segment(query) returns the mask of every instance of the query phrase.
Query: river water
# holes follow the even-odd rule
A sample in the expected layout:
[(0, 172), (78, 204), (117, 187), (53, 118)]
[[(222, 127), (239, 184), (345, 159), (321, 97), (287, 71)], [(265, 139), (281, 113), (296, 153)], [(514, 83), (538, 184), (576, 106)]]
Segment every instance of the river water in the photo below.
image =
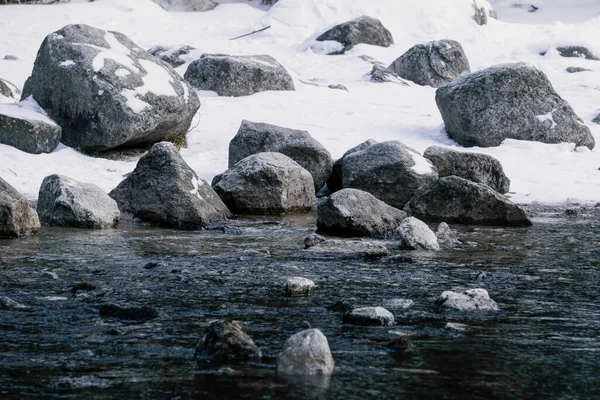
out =
[[(44, 227), (38, 236), (0, 242), (0, 294), (25, 305), (28, 309), (0, 309), (0, 398), (158, 398), (162, 399), (303, 398), (345, 399), (386, 398), (435, 399), (482, 399), (497, 398), (574, 399), (597, 398), (600, 386), (600, 219), (580, 213), (577, 218), (565, 218), (560, 211), (553, 215), (537, 214), (532, 228), (452, 227), (469, 246), (445, 252), (401, 251), (393, 240), (383, 241), (394, 255), (413, 258), (414, 263), (400, 257), (376, 260), (312, 260), (298, 257), (304, 238), (314, 230), (315, 214), (282, 218), (233, 220), (210, 231), (187, 232), (131, 226), (114, 230), (92, 231)], [(225, 368), (195, 365), (192, 352), (209, 321), (222, 318), (238, 319), (265, 354), (261, 363)], [(321, 329), (328, 339), (337, 368), (331, 379), (293, 380), (275, 376), (275, 359), (287, 338), (309, 325)], [(433, 301), (442, 291), (477, 287), (485, 287), (502, 311), (486, 313), (442, 313), (435, 309)], [(396, 316), (397, 324), (390, 327), (362, 327), (343, 324), (340, 315), (327, 307), (338, 301), (351, 301), (362, 306), (385, 306)], [(104, 303), (155, 307), (160, 317), (140, 323), (99, 316), (99, 307)], [(287, 299), (281, 295), (282, 282), (293, 275), (313, 279), (318, 286), (312, 297)], [(79, 283), (89, 283), (88, 290), (72, 290)], [(412, 299), (413, 305), (406, 309), (401, 299)], [(449, 329), (448, 323), (468, 325)]]

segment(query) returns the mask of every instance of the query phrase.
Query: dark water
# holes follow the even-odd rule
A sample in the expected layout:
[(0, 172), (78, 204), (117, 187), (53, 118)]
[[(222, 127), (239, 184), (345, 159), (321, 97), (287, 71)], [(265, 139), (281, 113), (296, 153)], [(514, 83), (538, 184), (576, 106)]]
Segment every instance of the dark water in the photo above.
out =
[[(571, 399), (598, 398), (600, 387), (600, 219), (535, 218), (532, 228), (460, 227), (459, 238), (471, 242), (470, 247), (442, 252), (410, 252), (397, 250), (395, 241), (385, 242), (394, 254), (413, 257), (414, 264), (382, 260), (361, 261), (307, 260), (292, 257), (302, 246), (302, 239), (313, 230), (315, 215), (292, 218), (231, 221), (229, 228), (218, 231), (183, 232), (135, 227), (105, 231), (91, 231), (44, 228), (38, 237), (0, 242), (0, 294), (28, 306), (29, 310), (0, 310), (0, 398), (158, 398), (162, 399), (299, 398), (362, 399), (371, 398), (456, 399), (512, 398)], [(263, 363), (225, 370), (197, 367), (192, 357), (196, 342), (209, 321), (220, 318), (244, 320), (246, 329), (263, 351)], [(307, 324), (321, 329), (328, 339), (337, 366), (334, 376), (328, 381), (293, 381), (275, 377), (274, 361), (285, 340)], [(458, 290), (485, 287), (502, 309), (494, 313), (438, 313), (432, 302), (443, 290)], [(326, 307), (333, 302), (352, 298), (363, 306), (385, 305), (398, 318), (396, 327), (359, 327), (342, 324), (340, 316)], [(160, 317), (140, 324), (99, 317), (98, 308), (105, 303), (156, 307)], [(289, 276), (301, 276), (314, 280), (319, 287), (311, 297), (288, 299), (281, 296), (281, 284)], [(394, 308), (393, 299), (411, 299), (414, 303), (409, 309)], [(448, 321), (470, 326), (466, 333), (445, 328)], [(87, 282), (97, 289), (72, 293), (72, 285)], [(485, 280), (476, 279), (479, 272), (486, 271)]]

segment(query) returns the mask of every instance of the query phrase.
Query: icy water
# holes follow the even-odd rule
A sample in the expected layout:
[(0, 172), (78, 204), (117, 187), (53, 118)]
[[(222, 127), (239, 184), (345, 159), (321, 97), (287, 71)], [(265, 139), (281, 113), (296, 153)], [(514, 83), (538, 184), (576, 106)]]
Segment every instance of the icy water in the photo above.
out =
[[(339, 260), (307, 260), (296, 257), (305, 236), (314, 230), (315, 214), (293, 218), (235, 220), (218, 230), (189, 232), (133, 227), (104, 231), (44, 228), (39, 236), (0, 242), (0, 294), (30, 307), (26, 310), (0, 309), (0, 398), (148, 398), (171, 399), (293, 398), (360, 399), (372, 398), (449, 399), (529, 398), (544, 399), (597, 399), (600, 386), (600, 224), (599, 218), (536, 217), (532, 228), (459, 227), (459, 237), (471, 243), (470, 247), (434, 253), (400, 251), (395, 241), (384, 241), (394, 255), (412, 256), (414, 263), (393, 259), (357, 261)], [(211, 319), (230, 318), (244, 321), (246, 330), (264, 352), (263, 363), (225, 369), (197, 366), (192, 357), (196, 342)], [(337, 368), (331, 380), (288, 380), (275, 375), (275, 358), (288, 337), (308, 326), (320, 328), (328, 338)], [(496, 313), (439, 313), (432, 302), (444, 290), (459, 290), (485, 287), (502, 309)], [(340, 315), (326, 307), (336, 302), (351, 299), (363, 306), (384, 306), (394, 313), (398, 323), (391, 327), (360, 327), (343, 324)], [(156, 307), (160, 317), (139, 323), (99, 317), (99, 307), (106, 303)], [(301, 276), (314, 280), (318, 287), (312, 297), (288, 299), (281, 295), (281, 283), (289, 276)], [(445, 328), (448, 322), (469, 325), (466, 331)], [(72, 291), (73, 285), (86, 282), (96, 289)], [(397, 299), (410, 299), (415, 303), (405, 310)]]

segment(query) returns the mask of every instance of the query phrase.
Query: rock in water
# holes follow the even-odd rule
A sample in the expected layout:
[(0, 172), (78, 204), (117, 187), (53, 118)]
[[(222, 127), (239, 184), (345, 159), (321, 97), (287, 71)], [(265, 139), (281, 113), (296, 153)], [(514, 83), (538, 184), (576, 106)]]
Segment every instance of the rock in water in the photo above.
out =
[(129, 213), (143, 221), (151, 223), (155, 225), (187, 230), (194, 230), (216, 221), (222, 220), (230, 216), (230, 212), (207, 182), (200, 178), (196, 174), (185, 162), (172, 143), (163, 142), (155, 144), (139, 161), (133, 172), (115, 188), (109, 194), (117, 203), (121, 212)]
[(261, 352), (249, 335), (242, 331), (241, 323), (238, 321), (224, 320), (217, 320), (210, 323), (203, 336), (197, 344), (194, 357), (197, 362), (212, 362), (216, 363), (258, 361), (262, 356)]
[(178, 67), (186, 63), (186, 57), (191, 51), (196, 50), (194, 47), (186, 45), (180, 46), (163, 46), (157, 45), (149, 49), (148, 52), (154, 56), (159, 58), (170, 65), (174, 68)]
[(433, 165), (415, 150), (398, 141), (388, 141), (375, 144), (363, 150), (348, 155), (343, 159), (343, 188), (353, 188), (365, 191), (388, 204), (401, 210), (418, 189), (437, 178), (437, 173)]
[(358, 44), (366, 44), (387, 47), (394, 43), (391, 32), (385, 28), (379, 20), (368, 16), (363, 16), (356, 19), (336, 26), (319, 36), (316, 41), (335, 41), (343, 44), (343, 50), (332, 54), (340, 54), (351, 49)]
[(436, 301), (435, 300), (436, 305), (442, 309), (448, 309), (460, 311), (474, 311), (472, 310), (488, 311), (499, 310), (498, 306), (496, 302), (490, 298), (488, 292), (484, 289), (479, 288), (477, 289), (471, 289), (467, 290), (463, 293), (459, 293), (450, 291), (444, 291)]
[(504, 173), (501, 163), (494, 157), (484, 154), (460, 152), (436, 146), (431, 146), (425, 150), (424, 155), (436, 168), (440, 177), (450, 176), (453, 175), (478, 183), (486, 185), (498, 192), (504, 194), (508, 192), (510, 187), (510, 180)]
[(386, 246), (375, 242), (363, 240), (334, 240), (324, 239), (309, 244), (309, 247), (305, 240), (305, 249), (293, 255), (305, 259), (334, 259), (338, 260), (345, 259), (373, 259), (388, 256), (389, 252)]
[(164, 138), (185, 135), (200, 105), (197, 94), (171, 67), (142, 49), (121, 33), (109, 32), (84, 25), (69, 25), (47, 36), (39, 49), (32, 74), (25, 84), (23, 98), (31, 95), (63, 129), (62, 142), (69, 146), (89, 151), (102, 151), (121, 146), (135, 146), (151, 144)]
[(343, 320), (345, 322), (357, 325), (377, 325), (386, 326), (393, 325), (395, 320), (393, 314), (384, 308), (382, 307), (365, 307), (361, 308), (356, 308), (349, 312), (343, 315)]
[(388, 68), (402, 78), (406, 79), (423, 86), (428, 85), (434, 87), (438, 87), (453, 81), (460, 77), (470, 73), (470, 68), (468, 60), (460, 43), (453, 40), (440, 40), (414, 46), (392, 63)]
[(370, 139), (350, 149), (343, 154), (339, 159), (334, 162), (331, 174), (327, 181), (327, 187), (331, 193), (341, 190), (343, 187), (343, 161), (345, 157), (356, 152), (364, 150), (368, 148), (377, 143), (374, 139)]
[(233, 56), (222, 54), (203, 54), (200, 58), (189, 65), (183, 77), (197, 90), (213, 91), (222, 96), (246, 96), (265, 91), (295, 91), (293, 80), (285, 68), (269, 55)]
[(21, 96), (21, 92), (15, 85), (8, 81), (0, 78), (0, 104), (7, 103), (13, 103), (18, 102)]
[(366, 192), (355, 189), (343, 189), (333, 194), (318, 205), (317, 226), (319, 231), (335, 235), (348, 236), (366, 236), (383, 237), (390, 236), (406, 216), (405, 212), (390, 206)]
[(311, 294), (315, 287), (314, 281), (301, 277), (292, 277), (285, 282), (283, 287), (284, 295), (289, 296), (306, 296)]
[(436, 229), (435, 235), (436, 235), (438, 243), (441, 249), (448, 250), (456, 247), (461, 245), (461, 242), (450, 228), (447, 223), (441, 222)]
[(27, 199), (23, 196), (14, 188), (0, 177), (0, 238), (14, 238), (26, 235), (39, 233), (40, 225), (37, 213), (30, 205)]
[(531, 222), (523, 209), (513, 203), (504, 196), (496, 192), (487, 186), (469, 181), (455, 176), (451, 176), (438, 179), (418, 191), (404, 209), (408, 214), (426, 221), (445, 221), (450, 223), (495, 225), (506, 226), (530, 226)]
[(273, 215), (308, 212), (312, 209), (315, 197), (314, 183), (311, 174), (290, 158), (280, 153), (270, 152), (264, 152), (251, 155), (239, 161), (231, 168), (222, 174), (213, 188), (230, 210), (237, 214)]
[(113, 228), (117, 226), (120, 216), (120, 212), (116, 202), (97, 186), (93, 184), (78, 182), (65, 176), (57, 175), (50, 175), (44, 179), (40, 188), (37, 209), (40, 220), (43, 225), (54, 226), (100, 229), (105, 228)]
[(319, 329), (309, 329), (292, 335), (286, 342), (282, 351), (277, 358), (277, 373), (284, 375), (332, 375), (335, 366), (333, 358), (330, 351), (327, 339)]
[(589, 129), (575, 113), (568, 103), (557, 94), (545, 74), (539, 70), (523, 63), (499, 65), (470, 74), (436, 90), (436, 102), (443, 118), (448, 136), (464, 146), (492, 147), (500, 145), (505, 138), (550, 143), (570, 142), (593, 149), (595, 142)]
[(308, 132), (286, 128), (264, 123), (259, 123), (243, 120), (237, 133), (229, 145), (229, 168), (233, 167), (240, 160), (250, 155), (262, 152), (278, 152), (287, 156), (299, 164), (312, 175), (314, 181), (315, 193), (321, 189), (330, 175), (332, 168), (332, 157), (325, 147), (313, 138)]
[(31, 97), (18, 103), (8, 104), (0, 104), (0, 144), (5, 144), (16, 148), (24, 152), (32, 154), (50, 153), (56, 149), (61, 139), (61, 129)]
[(436, 235), (425, 223), (414, 217), (408, 217), (402, 221), (396, 232), (401, 241), (401, 247), (416, 250), (432, 250), (436, 251), (440, 249)]

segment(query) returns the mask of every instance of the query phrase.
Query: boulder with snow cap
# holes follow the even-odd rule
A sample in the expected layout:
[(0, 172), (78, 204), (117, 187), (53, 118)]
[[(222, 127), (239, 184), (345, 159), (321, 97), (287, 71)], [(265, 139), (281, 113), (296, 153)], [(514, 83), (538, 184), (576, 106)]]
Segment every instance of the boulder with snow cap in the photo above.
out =
[(401, 210), (419, 188), (438, 178), (435, 167), (415, 150), (398, 141), (388, 141), (375, 144), (365, 149), (346, 156), (343, 163), (343, 187), (359, 189), (369, 193), (388, 204)]
[(285, 68), (272, 57), (268, 55), (236, 56), (221, 54), (203, 54), (200, 58), (190, 64), (185, 73), (184, 77), (195, 89), (206, 91), (213, 91), (222, 96), (230, 96), (234, 97), (251, 95), (255, 93), (266, 91), (295, 91), (293, 80)]
[(13, 103), (18, 102), (21, 96), (21, 92), (15, 85), (8, 81), (4, 79), (0, 78), (0, 104), (7, 103)]
[(414, 217), (405, 218), (396, 230), (396, 233), (401, 242), (401, 247), (413, 250), (432, 250), (436, 251), (440, 249), (436, 235), (424, 222)]
[(568, 142), (594, 149), (595, 141), (588, 128), (567, 102), (558, 95), (543, 72), (524, 63), (499, 65), (472, 73), (437, 89), (435, 99), (442, 116), (448, 136), (464, 146), (497, 147), (506, 139), (514, 139), (553, 143)]
[(40, 224), (38, 216), (36, 212), (30, 205), (27, 199), (0, 177), (0, 238), (15, 238), (26, 235), (35, 234), (39, 232)]
[(332, 193), (342, 189), (343, 187), (343, 161), (345, 157), (356, 152), (363, 150), (377, 143), (378, 142), (372, 139), (368, 139), (367, 141), (361, 143), (345, 152), (340, 158), (333, 163), (332, 171), (330, 176), (327, 181), (327, 186), (330, 192)]
[(167, 46), (155, 45), (147, 51), (154, 56), (159, 58), (163, 61), (169, 64), (174, 68), (178, 67), (186, 63), (186, 56), (189, 56), (190, 52), (197, 49), (193, 47), (188, 45), (176, 46)]
[(172, 143), (161, 142), (154, 145), (138, 162), (133, 172), (114, 189), (108, 195), (115, 199), (122, 213), (130, 214), (134, 217), (151, 224), (185, 230), (194, 230), (216, 221), (222, 220), (230, 216), (230, 212), (207, 182), (200, 178), (185, 162)]
[(384, 27), (382, 23), (377, 19), (367, 16), (362, 16), (356, 19), (336, 26), (327, 31), (319, 36), (316, 40), (321, 42), (328, 41), (340, 42), (344, 49), (331, 54), (340, 54), (351, 49), (358, 44), (366, 44), (384, 47), (388, 47), (394, 43), (392, 35), (390, 31)]
[(89, 151), (102, 151), (121, 146), (144, 146), (168, 137), (185, 136), (200, 105), (196, 92), (167, 64), (148, 53), (119, 32), (109, 32), (86, 25), (69, 25), (46, 37), (38, 52), (31, 77), (26, 81), (22, 98), (32, 96), (63, 129), (62, 142), (69, 146)]
[(436, 299), (435, 304), (443, 310), (470, 311), (495, 311), (499, 309), (497, 303), (491, 298), (485, 289), (478, 288), (464, 291), (464, 293), (459, 293), (451, 291), (445, 291)]

